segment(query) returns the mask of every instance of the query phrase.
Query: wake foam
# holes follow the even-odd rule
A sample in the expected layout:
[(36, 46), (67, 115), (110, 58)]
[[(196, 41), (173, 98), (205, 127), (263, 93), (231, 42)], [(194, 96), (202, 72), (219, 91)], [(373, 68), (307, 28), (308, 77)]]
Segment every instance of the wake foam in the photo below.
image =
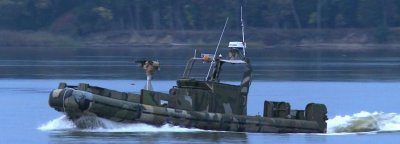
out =
[[(88, 132), (196, 132), (205, 131), (205, 130), (190, 128), (183, 128), (178, 126), (174, 126), (169, 124), (166, 124), (160, 127), (158, 127), (146, 124), (140, 123), (129, 124), (125, 123), (120, 123), (101, 118), (96, 118), (97, 120), (95, 126), (98, 126), (96, 127), (89, 127), (84, 129), (80, 129), (70, 120), (65, 117), (67, 116), (62, 116), (58, 118), (57, 118), (46, 123), (39, 127), (38, 126), (38, 130), (45, 131), (53, 131), (72, 130)], [(101, 124), (98, 123), (100, 122)]]
[(50, 121), (45, 124), (41, 125), (38, 129), (44, 131), (50, 131), (65, 130), (72, 129), (76, 128), (76, 127), (73, 122), (66, 118), (66, 116), (62, 116), (60, 117)]
[(372, 113), (364, 111), (351, 115), (340, 116), (336, 116), (332, 119), (329, 119), (327, 122), (328, 126), (327, 131), (327, 133), (348, 133), (371, 132), (383, 132), (400, 131), (400, 115), (396, 113), (373, 112)]
[[(327, 135), (342, 135), (359, 133), (380, 132), (396, 132), (400, 131), (400, 114), (394, 113), (374, 112), (370, 112), (363, 111), (351, 115), (337, 116), (327, 121), (328, 126), (327, 129)], [(95, 122), (95, 126), (84, 128), (86, 129), (80, 129), (70, 120), (65, 117), (67, 116), (61, 116), (44, 124), (37, 128), (38, 130), (45, 131), (59, 131), (72, 130), (90, 132), (194, 132), (205, 131), (205, 130), (190, 128), (185, 128), (168, 124), (158, 127), (146, 124), (140, 123), (129, 124), (125, 123), (120, 123), (101, 118), (96, 118)]]

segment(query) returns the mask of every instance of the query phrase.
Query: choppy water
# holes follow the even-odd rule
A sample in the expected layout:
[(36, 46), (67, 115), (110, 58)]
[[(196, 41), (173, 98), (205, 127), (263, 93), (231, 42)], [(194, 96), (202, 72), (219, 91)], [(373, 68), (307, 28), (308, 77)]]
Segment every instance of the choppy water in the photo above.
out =
[[(85, 82), (95, 85), (107, 87), (118, 90), (136, 92), (145, 85), (143, 80), (71, 80), (55, 79), (49, 80), (27, 79), (1, 79), (0, 84), (0, 123), (0, 143), (301, 143), (327, 143), (331, 144), (344, 143), (398, 143), (400, 139), (400, 113), (399, 104), (400, 82), (325, 82), (311, 81), (307, 82), (301, 81), (254, 81), (250, 90), (248, 114), (255, 115), (262, 112), (263, 100), (278, 100), (291, 102), (292, 108), (303, 109), (308, 102), (326, 103), (328, 110), (328, 134), (263, 134), (207, 131), (196, 129), (190, 129), (167, 125), (156, 127), (144, 124), (124, 124), (100, 119), (106, 126), (94, 129), (78, 129), (60, 113), (50, 108), (47, 103), (48, 94), (61, 81), (73, 84)], [(154, 81), (153, 85), (156, 90), (166, 91), (176, 82), (172, 81)]]

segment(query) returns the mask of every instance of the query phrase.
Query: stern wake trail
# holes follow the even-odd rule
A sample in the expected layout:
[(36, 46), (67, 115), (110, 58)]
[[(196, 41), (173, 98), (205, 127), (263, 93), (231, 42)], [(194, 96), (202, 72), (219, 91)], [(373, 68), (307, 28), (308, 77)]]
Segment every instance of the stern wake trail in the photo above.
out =
[(361, 111), (361, 112), (353, 114), (354, 115), (335, 116), (334, 118), (330, 119), (327, 121), (328, 125), (327, 132), (328, 134), (349, 133), (355, 133), (372, 132), (376, 133), (387, 132), (400, 132), (400, 114), (394, 113), (374, 112), (370, 113), (372, 112)]

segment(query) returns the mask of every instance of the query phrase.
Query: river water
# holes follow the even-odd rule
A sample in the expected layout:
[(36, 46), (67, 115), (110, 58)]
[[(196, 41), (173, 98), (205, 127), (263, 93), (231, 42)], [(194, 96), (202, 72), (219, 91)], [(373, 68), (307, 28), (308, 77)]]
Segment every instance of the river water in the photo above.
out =
[[(263, 100), (282, 101), (287, 101), (291, 103), (291, 107), (297, 109), (304, 109), (305, 105), (310, 102), (325, 103), (328, 108), (328, 134), (265, 134), (206, 131), (198, 129), (189, 129), (166, 125), (158, 128), (143, 124), (123, 124), (101, 119), (106, 124), (105, 128), (91, 129), (78, 129), (60, 113), (49, 107), (47, 102), (50, 91), (58, 86), (58, 82), (65, 82), (69, 84), (88, 83), (95, 85), (123, 91), (138, 92), (144, 86), (143, 73), (129, 61), (128, 57), (79, 57), (65, 60), (49, 59), (44, 60), (30, 59), (6, 59), (0, 60), (0, 123), (0, 143), (300, 143), (326, 143), (330, 144), (345, 143), (400, 143), (400, 110), (398, 105), (400, 92), (399, 58), (359, 59), (326, 59), (322, 60), (308, 59), (254, 60), (254, 75), (255, 79), (250, 90), (248, 102), (248, 114), (253, 115), (262, 114)], [(185, 63), (177, 63), (173, 60), (168, 60), (163, 61), (161, 71), (156, 75), (153, 85), (155, 90), (167, 92), (175, 83), (172, 79), (179, 77)], [(228, 76), (228, 81), (234, 83), (235, 79)]]

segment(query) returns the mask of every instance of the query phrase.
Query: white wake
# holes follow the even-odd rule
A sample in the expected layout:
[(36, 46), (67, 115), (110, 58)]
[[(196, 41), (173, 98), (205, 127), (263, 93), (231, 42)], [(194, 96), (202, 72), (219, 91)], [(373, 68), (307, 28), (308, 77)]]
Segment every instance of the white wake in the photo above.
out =
[(361, 111), (361, 112), (353, 114), (354, 115), (335, 116), (334, 118), (328, 120), (327, 123), (328, 124), (327, 133), (348, 133), (371, 132), (383, 132), (400, 131), (400, 115), (396, 113), (373, 112), (371, 113), (372, 112)]
[(184, 128), (167, 124), (160, 127), (158, 127), (146, 124), (140, 123), (135, 123), (131, 124), (114, 122), (106, 119), (101, 118), (97, 118), (102, 124), (102, 126), (100, 127), (84, 129), (78, 129), (73, 122), (68, 119), (64, 116), (60, 116), (62, 117), (57, 118), (46, 123), (37, 128), (38, 130), (45, 131), (52, 131), (73, 130), (91, 132), (195, 132), (204, 131), (204, 130), (192, 128)]
[(62, 116), (60, 117), (50, 121), (45, 124), (41, 125), (38, 129), (44, 131), (48, 131), (65, 130), (72, 129), (76, 128), (76, 127), (73, 122), (66, 118), (66, 116)]
[[(400, 131), (400, 114), (394, 113), (374, 112), (370, 112), (363, 111), (351, 115), (337, 116), (327, 121), (328, 126), (327, 129), (327, 134), (332, 135), (338, 135), (359, 133), (368, 132), (395, 132)], [(55, 131), (72, 130), (92, 132), (193, 132), (206, 131), (201, 129), (189, 128), (185, 128), (171, 125), (167, 124), (160, 127), (150, 125), (141, 123), (137, 123), (131, 124), (114, 122), (106, 119), (100, 118), (96, 118), (103, 124), (99, 127), (83, 129), (77, 128), (75, 124), (64, 116), (61, 116), (42, 125), (37, 129), (43, 131)]]

